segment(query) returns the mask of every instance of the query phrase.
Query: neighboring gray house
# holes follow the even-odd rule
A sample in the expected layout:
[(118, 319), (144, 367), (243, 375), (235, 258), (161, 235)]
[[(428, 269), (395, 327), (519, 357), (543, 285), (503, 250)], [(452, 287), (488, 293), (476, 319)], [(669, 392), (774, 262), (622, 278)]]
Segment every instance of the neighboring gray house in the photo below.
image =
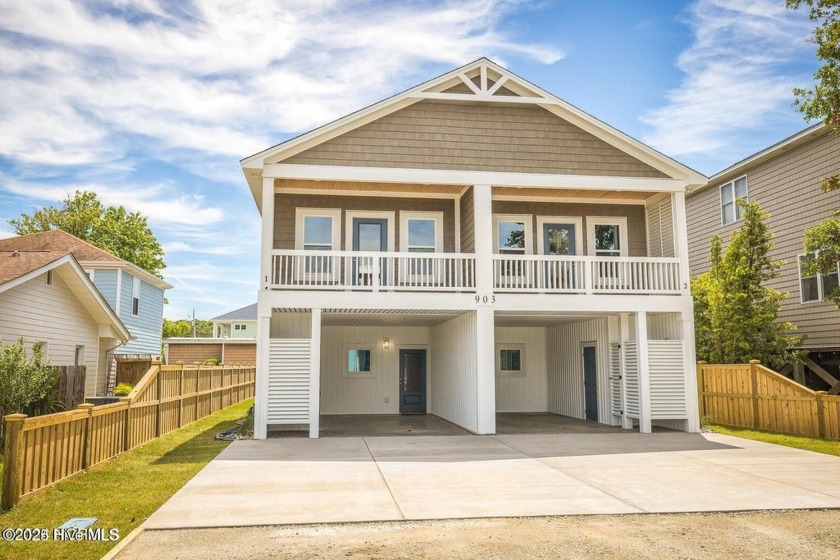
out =
[(137, 356), (160, 357), (161, 351), (164, 292), (173, 286), (135, 265), (96, 247), (60, 229), (0, 240), (0, 251), (17, 250), (21, 252), (55, 251), (72, 254), (85, 271), (104, 299), (131, 334), (131, 340), (122, 344), (117, 340), (113, 340), (113, 356)]
[(791, 322), (798, 326), (798, 332), (807, 336), (802, 346), (809, 350), (810, 358), (823, 369), (808, 367), (807, 371), (791, 368), (796, 379), (818, 389), (825, 389), (834, 385), (840, 377), (840, 310), (832, 303), (824, 300), (824, 295), (839, 283), (837, 270), (828, 275), (805, 277), (800, 272), (800, 263), (805, 257), (803, 247), (805, 230), (832, 216), (834, 210), (840, 207), (840, 192), (823, 193), (820, 186), (824, 178), (840, 172), (840, 136), (830, 133), (830, 128), (819, 123), (737, 163), (713, 176), (707, 185), (690, 191), (686, 198), (691, 275), (695, 277), (709, 269), (710, 238), (715, 234), (721, 235), (726, 243), (732, 231), (741, 224), (740, 213), (733, 202), (737, 196), (759, 203), (762, 209), (772, 214), (767, 223), (774, 237), (773, 259), (786, 261), (778, 277), (769, 284), (772, 288), (789, 293), (781, 304), (780, 319)]
[(213, 326), (213, 337), (218, 338), (239, 338), (256, 339), (257, 333), (257, 303), (232, 311), (211, 319)]

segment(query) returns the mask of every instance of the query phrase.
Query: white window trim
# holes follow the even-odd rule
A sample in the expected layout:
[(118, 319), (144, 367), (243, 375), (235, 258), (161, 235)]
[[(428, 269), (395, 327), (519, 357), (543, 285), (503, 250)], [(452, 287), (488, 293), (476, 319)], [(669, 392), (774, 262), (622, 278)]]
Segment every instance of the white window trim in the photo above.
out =
[(586, 219), (587, 250), (586, 254), (590, 256), (596, 256), (595, 245), (595, 225), (619, 225), (620, 257), (625, 257), (629, 255), (628, 238), (628, 221), (627, 217), (617, 216), (587, 216)]
[(339, 250), (340, 244), (341, 209), (308, 208), (304, 207), (296, 207), (295, 226), (295, 250), (303, 250), (304, 246), (304, 218), (307, 216), (324, 216), (333, 218), (332, 233), (332, 250)]
[(495, 254), (500, 254), (499, 239), (499, 224), (502, 222), (523, 222), (525, 226), (525, 249), (524, 254), (529, 255), (533, 254), (533, 216), (530, 214), (493, 214), (493, 249)]
[(95, 281), (95, 269), (87, 269), (85, 271), (92, 283), (93, 282)]
[(435, 253), (443, 253), (443, 212), (428, 211), (424, 212), (416, 211), (400, 211), (399, 215), (400, 227), (400, 252), (408, 252), (409, 248), (409, 239), (408, 222), (413, 219), (430, 220), (435, 220)]
[[(800, 303), (804, 305), (823, 303), (825, 302), (825, 297), (823, 281), (823, 273), (818, 273), (813, 276), (802, 276), (802, 271), (801, 262), (802, 258), (807, 256), (809, 254), (798, 254), (797, 257), (798, 286), (800, 295)], [(802, 288), (802, 282), (803, 278), (817, 278), (817, 283), (818, 299), (806, 301), (804, 300), (804, 296)], [(838, 274), (840, 274), (840, 262), (837, 263), (838, 270)]]
[[(499, 343), (495, 345), (495, 368), (497, 377), (510, 378), (521, 378), (527, 376), (526, 347), (526, 343)], [(502, 350), (518, 350), (520, 353), (520, 370), (516, 371), (507, 370), (501, 371), (500, 355)]]
[[(356, 344), (350, 343), (342, 345), (342, 378), (351, 379), (369, 379), (377, 377), (377, 357), (375, 344), (370, 343)], [(349, 372), (347, 367), (348, 363), (348, 353), (350, 349), (362, 350), (366, 350), (370, 351), (371, 360), (370, 362), (371, 372)]]
[(538, 254), (542, 255), (545, 254), (544, 224), (548, 223), (551, 224), (555, 223), (562, 224), (574, 224), (575, 228), (575, 256), (583, 256), (583, 238), (584, 234), (583, 227), (583, 221), (582, 217), (557, 216), (537, 216), (537, 230), (539, 239), (537, 244)]
[[(136, 277), (132, 277), (132, 291), (131, 314), (136, 317), (140, 315), (140, 279)], [(137, 313), (134, 312), (134, 304), (135, 298), (137, 301)]]
[[(738, 223), (744, 219), (742, 218), (737, 218), (737, 206), (734, 188), (735, 182), (743, 178), (745, 180), (746, 194), (744, 200), (749, 201), (749, 182), (746, 175), (742, 175), (731, 180), (719, 186), (718, 190), (719, 196), (720, 224), (722, 226), (727, 226)], [(732, 190), (734, 210), (734, 220), (731, 222), (724, 222), (723, 199), (722, 195), (724, 187), (730, 187)]]
[(353, 219), (360, 218), (387, 219), (387, 252), (395, 252), (395, 211), (353, 211), (347, 210), (345, 213), (345, 236), (344, 249), (347, 251), (353, 251)]

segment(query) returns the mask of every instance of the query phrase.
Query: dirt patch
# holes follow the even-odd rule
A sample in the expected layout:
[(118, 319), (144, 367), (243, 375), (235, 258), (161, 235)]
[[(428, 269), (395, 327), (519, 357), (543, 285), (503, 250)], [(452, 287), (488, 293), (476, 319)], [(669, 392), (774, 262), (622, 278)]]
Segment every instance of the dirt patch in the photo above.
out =
[(551, 517), (314, 525), (213, 529), (145, 531), (116, 558), (121, 560), (153, 558), (187, 559), (196, 558), (224, 558), (229, 560), (323, 558), (359, 559), (366, 558), (389, 559), (437, 558), (468, 559), (564, 558), (569, 559), (607, 558), (662, 559), (688, 558), (695, 559), (736, 558), (749, 559), (782, 558), (815, 560), (840, 558), (840, 510), (772, 511), (729, 513)]

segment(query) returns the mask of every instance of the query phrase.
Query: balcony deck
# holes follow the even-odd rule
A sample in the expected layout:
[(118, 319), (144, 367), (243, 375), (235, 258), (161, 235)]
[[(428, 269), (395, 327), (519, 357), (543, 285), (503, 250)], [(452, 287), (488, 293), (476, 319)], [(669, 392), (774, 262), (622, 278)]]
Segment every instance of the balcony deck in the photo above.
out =
[[(269, 288), (275, 290), (476, 293), (476, 255), (469, 253), (426, 253), (335, 251), (273, 250)], [(614, 257), (494, 254), (492, 270), (494, 292), (502, 293), (682, 295), (687, 292), (687, 286), (680, 286), (680, 259), (665, 257)]]

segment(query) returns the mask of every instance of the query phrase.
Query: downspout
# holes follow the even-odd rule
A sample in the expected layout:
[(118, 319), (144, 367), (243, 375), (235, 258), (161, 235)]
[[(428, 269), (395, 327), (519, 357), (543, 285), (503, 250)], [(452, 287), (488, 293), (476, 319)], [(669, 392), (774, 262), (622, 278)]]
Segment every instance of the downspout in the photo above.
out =
[[(123, 346), (132, 341), (137, 340), (137, 335), (130, 335), (128, 339), (119, 343), (111, 348), (106, 350), (104, 355), (106, 367), (110, 371), (109, 363), (110, 365), (110, 361), (107, 356), (117, 349)], [(108, 391), (108, 380), (106, 377), (106, 394)], [(108, 396), (114, 396), (112, 395), (105, 395)]]

